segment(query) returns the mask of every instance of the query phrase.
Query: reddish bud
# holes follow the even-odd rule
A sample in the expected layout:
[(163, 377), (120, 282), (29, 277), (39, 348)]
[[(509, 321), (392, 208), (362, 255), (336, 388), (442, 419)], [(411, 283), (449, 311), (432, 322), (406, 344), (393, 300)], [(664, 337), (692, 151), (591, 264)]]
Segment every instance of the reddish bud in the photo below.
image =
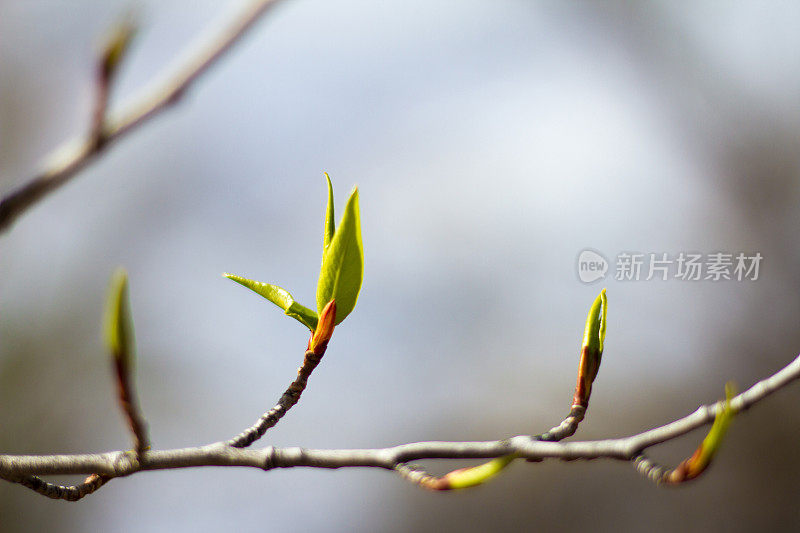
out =
[(319, 317), (317, 326), (309, 342), (308, 349), (316, 353), (323, 351), (327, 346), (327, 344), (331, 337), (335, 326), (336, 310), (336, 305), (335, 300), (331, 300), (324, 307)]

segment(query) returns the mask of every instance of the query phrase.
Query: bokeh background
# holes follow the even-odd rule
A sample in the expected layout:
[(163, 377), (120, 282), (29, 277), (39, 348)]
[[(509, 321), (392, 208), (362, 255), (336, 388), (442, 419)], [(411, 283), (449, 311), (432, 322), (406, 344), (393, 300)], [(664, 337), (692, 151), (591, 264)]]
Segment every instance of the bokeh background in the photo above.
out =
[[(260, 443), (314, 447), (378, 447), (419, 440), (482, 440), (543, 431), (563, 418), (571, 398), (585, 313), (601, 286), (607, 287), (610, 307), (606, 352), (588, 415), (576, 438), (622, 437), (666, 422), (720, 397), (727, 379), (746, 387), (788, 363), (800, 348), (800, 244), (797, 239), (800, 162), (800, 3), (538, 2), (518, 0), (289, 0), (273, 11), (175, 107), (129, 136), (62, 190), (42, 201), (0, 239), (0, 450), (8, 454), (102, 451), (129, 447), (99, 333), (108, 278), (118, 264), (129, 269), (139, 355), (138, 384), (155, 447), (193, 446), (234, 436), (271, 406), (293, 377), (308, 338), (302, 327), (253, 294), (219, 276), (226, 271), (280, 284), (312, 306), (320, 258), (325, 194), (323, 170), (333, 177), (339, 208), (355, 183), (360, 186), (366, 270), (359, 306), (337, 332), (301, 403)], [(0, 531), (474, 531), (528, 529), (745, 531), (796, 527), (800, 521), (799, 385), (783, 391), (736, 419), (720, 456), (704, 478), (677, 490), (654, 487), (622, 462), (516, 464), (491, 484), (463, 493), (431, 495), (383, 471), (255, 471), (212, 468), (141, 474), (112, 484), (76, 505), (46, 500), (18, 486), (0, 482)], [(86, 130), (91, 107), (93, 59), (105, 31), (133, 4), (128, 0), (0, 1), (0, 193), (27, 181), (55, 147)], [(240, 2), (150, 0), (134, 3), (142, 28), (120, 75), (111, 104), (121, 104), (160, 74), (190, 41), (231, 14)], [(613, 259), (619, 252), (760, 252), (764, 257), (758, 281), (614, 281), (585, 285), (576, 278), (576, 255), (588, 246)], [(700, 431), (652, 452), (656, 459), (672, 464), (691, 453), (704, 434)], [(443, 473), (457, 464), (430, 461), (427, 466)]]

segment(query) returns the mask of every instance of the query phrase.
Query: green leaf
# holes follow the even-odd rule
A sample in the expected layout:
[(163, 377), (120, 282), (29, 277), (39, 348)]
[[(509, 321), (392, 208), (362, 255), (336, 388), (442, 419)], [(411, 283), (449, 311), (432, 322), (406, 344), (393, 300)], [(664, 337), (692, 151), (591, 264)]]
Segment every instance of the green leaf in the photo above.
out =
[(719, 449), (722, 441), (736, 412), (731, 407), (731, 400), (735, 393), (735, 388), (732, 383), (728, 383), (725, 388), (726, 398), (723, 404), (722, 410), (718, 413), (709, 432), (701, 444), (695, 456), (691, 459), (688, 474), (690, 478), (697, 477), (708, 466)]
[(579, 371), (575, 394), (573, 398), (573, 405), (580, 405), (587, 406), (591, 393), (593, 382), (597, 375), (601, 363), (606, 332), (607, 301), (606, 290), (603, 289), (593, 303), (587, 316), (579, 366)]
[(585, 326), (585, 330), (583, 343), (583, 347), (588, 348), (593, 352), (602, 355), (606, 330), (607, 301), (606, 290), (602, 289), (601, 293), (596, 298), (588, 314)]
[(324, 172), (327, 183), (328, 189), (327, 209), (326, 207), (323, 253), (323, 255), (328, 248), (334, 236), (335, 231), (334, 208), (334, 200), (332, 183), (328, 174)]
[(517, 457), (513, 454), (499, 457), (477, 466), (458, 470), (451, 472), (444, 477), (448, 489), (461, 489), (473, 487), (484, 483), (498, 474)]
[(127, 274), (124, 269), (120, 268), (113, 273), (105, 310), (104, 329), (106, 344), (114, 356), (124, 368), (131, 369), (135, 359), (135, 338), (128, 294), (128, 287)]
[(284, 310), (285, 314), (297, 320), (307, 327), (313, 332), (316, 328), (318, 319), (317, 313), (295, 301), (291, 294), (283, 288), (273, 285), (248, 279), (224, 272), (223, 276), (248, 288), (265, 298)]
[[(343, 217), (328, 246), (323, 253), (323, 260), (317, 287), (316, 301), (319, 313), (328, 302), (335, 299), (337, 307), (335, 324), (339, 324), (353, 309), (356, 303), (363, 279), (363, 247), (361, 235), (358, 189), (355, 188), (348, 199)], [(329, 226), (326, 221), (326, 231)]]

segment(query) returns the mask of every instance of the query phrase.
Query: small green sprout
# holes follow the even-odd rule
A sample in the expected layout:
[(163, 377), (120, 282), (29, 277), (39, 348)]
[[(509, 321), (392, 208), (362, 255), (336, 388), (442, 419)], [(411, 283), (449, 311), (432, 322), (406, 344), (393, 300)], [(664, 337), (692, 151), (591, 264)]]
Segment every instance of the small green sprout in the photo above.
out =
[(297, 320), (313, 332), (317, 329), (320, 314), (329, 302), (335, 301), (335, 310), (334, 325), (341, 323), (352, 311), (356, 304), (363, 280), (363, 247), (361, 235), (358, 188), (354, 188), (347, 202), (342, 220), (337, 231), (334, 221), (334, 212), (333, 189), (330, 178), (326, 172), (328, 195), (324, 231), (322, 264), (317, 285), (316, 302), (317, 312), (298, 303), (289, 292), (278, 286), (253, 280), (227, 273), (224, 276), (252, 290), (284, 310), (285, 314)]

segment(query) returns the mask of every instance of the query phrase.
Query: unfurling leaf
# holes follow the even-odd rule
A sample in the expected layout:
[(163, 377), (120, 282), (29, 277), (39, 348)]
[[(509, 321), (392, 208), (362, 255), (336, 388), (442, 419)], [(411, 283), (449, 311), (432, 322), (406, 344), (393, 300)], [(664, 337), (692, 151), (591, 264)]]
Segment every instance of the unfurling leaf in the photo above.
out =
[(476, 486), (484, 483), (495, 476), (513, 461), (517, 457), (512, 454), (505, 456), (499, 457), (477, 466), (453, 471), (443, 476), (442, 481), (440, 484), (442, 490), (449, 490), (462, 489)]
[[(363, 248), (361, 234), (358, 189), (354, 189), (349, 198), (340, 225), (334, 230), (333, 224), (332, 189), (329, 182), (329, 196), (325, 227), (325, 241), (327, 245), (324, 249), (321, 269), (317, 287), (316, 301), (319, 314), (331, 300), (335, 300), (337, 308), (335, 324), (339, 324), (348, 316), (355, 306), (360, 290), (363, 278)], [(329, 231), (333, 231), (333, 235), (328, 242)]]
[(573, 405), (588, 405), (592, 384), (598, 373), (602, 357), (606, 332), (607, 299), (605, 289), (603, 289), (593, 303), (588, 314), (586, 322), (579, 366), (579, 371)]
[(297, 320), (307, 327), (313, 332), (316, 328), (318, 319), (316, 312), (296, 302), (290, 293), (281, 287), (241, 277), (233, 274), (225, 273), (223, 276), (246, 287), (272, 302), (279, 307), (284, 310), (285, 314)]
[(603, 288), (593, 303), (588, 314), (584, 334), (583, 347), (587, 347), (594, 352), (602, 355), (606, 330), (606, 321), (607, 305), (606, 290)]
[(334, 206), (333, 187), (329, 176), (326, 172), (325, 174), (328, 190), (327, 203), (325, 219), (323, 250), (323, 260), (325, 252), (328, 248), (333, 238), (335, 231)]
[(725, 388), (726, 396), (722, 409), (716, 416), (713, 424), (708, 434), (692, 456), (684, 461), (674, 470), (670, 473), (666, 480), (667, 483), (679, 483), (696, 478), (708, 467), (718, 450), (735, 413), (731, 406), (731, 399), (735, 393), (733, 383), (728, 383)]
[(129, 300), (127, 274), (124, 269), (118, 268), (113, 275), (106, 304), (104, 326), (105, 338), (108, 348), (116, 360), (119, 367), (129, 372), (135, 361), (135, 337)]

